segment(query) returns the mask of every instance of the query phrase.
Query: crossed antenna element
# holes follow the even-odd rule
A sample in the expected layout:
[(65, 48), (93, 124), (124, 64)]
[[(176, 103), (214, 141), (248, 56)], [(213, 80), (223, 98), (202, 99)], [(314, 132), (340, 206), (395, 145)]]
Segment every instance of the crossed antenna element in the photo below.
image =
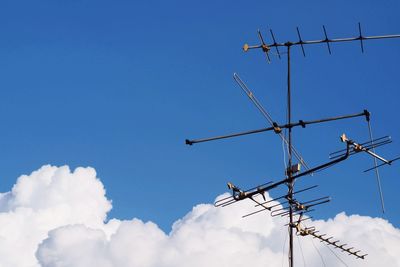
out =
[(260, 40), (260, 44), (256, 45), (251, 45), (245, 44), (242, 49), (246, 52), (252, 49), (261, 49), (266, 55), (267, 61), (271, 63), (271, 59), (269, 55), (270, 51), (274, 47), (276, 52), (279, 59), (281, 59), (281, 53), (278, 47), (301, 46), (302, 53), (305, 58), (306, 55), (304, 45), (318, 44), (325, 43), (327, 47), (329, 54), (332, 54), (330, 43), (348, 42), (355, 41), (360, 41), (360, 47), (363, 54), (364, 52), (364, 41), (367, 40), (381, 39), (398, 38), (400, 37), (400, 35), (390, 35), (368, 36), (364, 36), (362, 32), (361, 23), (358, 23), (358, 31), (359, 35), (357, 37), (341, 38), (329, 39), (325, 25), (322, 26), (323, 32), (325, 39), (304, 41), (301, 36), (300, 32), (299, 27), (296, 27), (298, 41), (292, 42), (278, 43), (275, 38), (274, 32), (270, 28), (270, 32), (273, 43), (267, 44), (265, 43), (264, 38), (260, 30), (257, 31)]
[[(234, 73), (233, 76), (234, 79), (240, 87), (246, 94), (252, 102), (267, 120), (271, 127), (265, 128), (249, 131), (232, 134), (214, 137), (202, 139), (192, 140), (186, 140), (186, 144), (191, 145), (197, 143), (223, 139), (240, 136), (256, 133), (264, 132), (269, 131), (273, 131), (281, 137), (282, 141), (284, 141), (286, 145), (290, 145), (287, 139), (282, 132), (282, 129), (290, 127), (287, 125), (279, 125), (274, 121), (270, 115), (257, 99), (253, 93), (241, 79), (238, 74)], [(295, 156), (300, 163), (304, 165), (307, 170), (309, 167), (300, 154), (292, 145), (291, 147)], [(302, 122), (304, 126), (305, 127), (306, 123)], [(308, 124), (313, 123), (309, 122)]]
[[(242, 216), (245, 217), (251, 216), (266, 211), (270, 212), (271, 216), (288, 217), (289, 243), (288, 261), (290, 267), (294, 267), (293, 248), (293, 235), (304, 236), (310, 236), (319, 240), (325, 244), (360, 259), (364, 259), (367, 254), (363, 254), (359, 251), (333, 238), (320, 233), (313, 226), (309, 227), (305, 226), (305, 221), (312, 219), (307, 215), (317, 206), (328, 202), (332, 199), (328, 196), (302, 201), (296, 198), (300, 193), (314, 189), (317, 185), (298, 190), (294, 189), (295, 181), (302, 177), (311, 175), (346, 160), (356, 154), (366, 154), (373, 158), (374, 166), (363, 172), (375, 171), (381, 202), (382, 209), (384, 213), (384, 201), (380, 181), (379, 167), (389, 165), (400, 159), (400, 157), (389, 160), (376, 153), (375, 148), (392, 143), (390, 136), (385, 136), (374, 139), (372, 133), (369, 110), (364, 110), (359, 113), (312, 120), (300, 120), (296, 122), (292, 121), (291, 100), (291, 70), (290, 63), (291, 47), (300, 46), (304, 56), (306, 55), (304, 45), (325, 43), (330, 54), (332, 53), (330, 43), (360, 41), (361, 51), (364, 52), (364, 41), (375, 39), (400, 38), (399, 35), (363, 36), (360, 22), (358, 28), (359, 33), (357, 37), (329, 39), (325, 26), (322, 27), (325, 38), (320, 40), (304, 41), (301, 36), (299, 28), (296, 29), (299, 40), (294, 42), (288, 41), (280, 44), (276, 41), (274, 33), (270, 30), (273, 43), (267, 44), (261, 32), (257, 32), (261, 43), (257, 45), (244, 45), (242, 50), (247, 51), (260, 48), (266, 56), (268, 62), (271, 62), (270, 52), (274, 46), (277, 56), (281, 59), (281, 53), (278, 47), (285, 47), (287, 60), (287, 123), (279, 123), (275, 121), (257, 99), (254, 94), (236, 72), (232, 77), (268, 122), (269, 127), (207, 138), (197, 139), (186, 139), (186, 144), (188, 145), (266, 132), (276, 133), (287, 146), (288, 162), (284, 172), (285, 177), (279, 181), (265, 183), (244, 191), (230, 182), (228, 186), (232, 194), (215, 202), (215, 207), (225, 207), (246, 199), (254, 201), (256, 210)], [(346, 147), (329, 155), (329, 161), (313, 167), (309, 166), (292, 144), (292, 129), (296, 127), (304, 128), (310, 125), (330, 122), (338, 120), (350, 119), (358, 117), (364, 117), (368, 125), (369, 138), (368, 142), (357, 142), (348, 138), (344, 133), (340, 138)], [(287, 193), (267, 201), (265, 194), (281, 186), (287, 186)], [(287, 135), (283, 134), (281, 130), (286, 130)], [(303, 165), (305, 171), (300, 171)]]

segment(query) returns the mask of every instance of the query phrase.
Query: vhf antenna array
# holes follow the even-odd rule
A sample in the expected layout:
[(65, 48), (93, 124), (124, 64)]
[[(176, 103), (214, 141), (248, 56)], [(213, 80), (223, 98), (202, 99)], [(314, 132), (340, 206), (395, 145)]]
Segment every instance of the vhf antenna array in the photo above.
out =
[[(400, 38), (400, 35), (363, 36), (360, 22), (358, 25), (358, 37), (329, 39), (325, 26), (322, 27), (325, 39), (304, 41), (301, 36), (299, 28), (296, 28), (299, 41), (292, 42), (278, 43), (272, 30), (270, 32), (273, 43), (267, 44), (260, 30), (257, 32), (261, 44), (255, 45), (244, 44), (243, 48), (245, 52), (255, 49), (260, 49), (266, 56), (267, 62), (271, 63), (270, 50), (275, 47), (277, 58), (282, 59), (282, 54), (278, 48), (286, 47), (287, 65), (287, 122), (279, 125), (270, 115), (247, 86), (236, 73), (232, 76), (236, 82), (269, 123), (270, 127), (202, 139), (186, 140), (187, 145), (265, 132), (273, 132), (278, 135), (287, 146), (288, 154), (288, 166), (285, 172), (285, 178), (279, 181), (266, 183), (247, 190), (243, 190), (229, 182), (228, 187), (232, 192), (231, 196), (220, 199), (215, 202), (215, 207), (224, 207), (245, 199), (249, 199), (253, 201), (257, 210), (242, 216), (247, 217), (265, 211), (270, 211), (272, 217), (279, 216), (289, 218), (288, 228), (289, 232), (289, 250), (288, 257), (289, 267), (294, 267), (293, 248), (293, 238), (294, 234), (301, 236), (311, 236), (324, 243), (363, 260), (367, 255), (333, 238), (320, 233), (313, 227), (305, 227), (303, 222), (312, 218), (303, 215), (314, 210), (313, 207), (329, 202), (331, 198), (327, 196), (305, 201), (296, 200), (297, 194), (316, 188), (316, 185), (295, 191), (294, 184), (298, 178), (321, 171), (347, 159), (351, 156), (360, 153), (366, 153), (374, 159), (374, 166), (363, 172), (375, 170), (380, 196), (382, 211), (384, 212), (384, 201), (382, 193), (378, 168), (385, 165), (390, 165), (400, 157), (388, 160), (376, 153), (375, 148), (392, 143), (390, 136), (373, 139), (370, 120), (370, 114), (368, 109), (358, 113), (314, 120), (300, 120), (296, 122), (292, 122), (291, 99), (291, 47), (300, 46), (304, 57), (306, 56), (304, 46), (315, 44), (326, 44), (330, 55), (332, 52), (330, 44), (334, 43), (359, 41), (362, 53), (364, 50), (364, 41), (377, 39)], [(369, 141), (360, 143), (350, 139), (344, 134), (339, 138), (346, 145), (343, 149), (330, 154), (330, 161), (314, 167), (309, 166), (294, 147), (292, 141), (292, 128), (299, 127), (304, 128), (309, 125), (329, 122), (337, 120), (349, 119), (363, 116), (368, 123)], [(287, 185), (287, 194), (267, 201), (264, 193), (283, 185)], [(254, 197), (262, 195), (264, 201), (259, 201)], [(288, 131), (287, 138), (282, 132), (282, 128)], [(297, 159), (298, 163), (293, 164), (293, 158)], [(301, 166), (304, 166), (305, 170), (301, 172)]]

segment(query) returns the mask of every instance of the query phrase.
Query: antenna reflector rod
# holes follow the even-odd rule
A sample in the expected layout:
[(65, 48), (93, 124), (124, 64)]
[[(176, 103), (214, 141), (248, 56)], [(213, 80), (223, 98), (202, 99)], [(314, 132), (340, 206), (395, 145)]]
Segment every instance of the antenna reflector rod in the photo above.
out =
[(363, 54), (364, 53), (364, 49), (363, 42), (364, 36), (363, 38), (361, 28), (361, 24), (359, 21), (358, 25), (359, 33), (359, 37), (361, 46), (361, 50)]
[(324, 25), (323, 24), (323, 29), (325, 37), (324, 43), (325, 41), (327, 44), (328, 50), (330, 55), (331, 53), (330, 45), (329, 43), (330, 41), (327, 35), (326, 29)]
[(258, 30), (258, 35), (260, 39), (261, 43), (261, 47), (263, 51), (266, 55), (268, 62), (269, 63), (271, 62), (268, 52), (270, 51), (270, 47), (266, 44), (260, 30)]
[(302, 39), (300, 33), (299, 29), (300, 28), (296, 27), (298, 36), (299, 38), (299, 42), (298, 42), (301, 46), (303, 55), (304, 57), (306, 56), (304, 48)]
[(279, 59), (281, 59), (281, 57), (279, 49), (272, 30), (271, 28), (270, 31), (272, 38), (274, 42), (275, 43), (271, 46), (275, 46), (277, 54), (278, 54)]

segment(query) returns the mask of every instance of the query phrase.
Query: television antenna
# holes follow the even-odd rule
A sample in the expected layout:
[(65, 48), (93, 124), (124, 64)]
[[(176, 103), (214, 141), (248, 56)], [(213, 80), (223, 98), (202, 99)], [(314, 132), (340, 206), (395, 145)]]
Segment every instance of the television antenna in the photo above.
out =
[[(259, 209), (242, 217), (247, 217), (263, 211), (270, 211), (271, 216), (289, 217), (288, 227), (289, 231), (289, 250), (288, 257), (289, 267), (294, 267), (293, 248), (293, 238), (294, 234), (301, 236), (311, 236), (318, 239), (322, 242), (360, 259), (364, 259), (367, 255), (339, 241), (320, 233), (313, 227), (303, 227), (304, 222), (312, 217), (303, 217), (307, 213), (313, 211), (313, 207), (329, 202), (331, 198), (326, 196), (306, 201), (297, 200), (297, 194), (318, 187), (314, 186), (295, 191), (294, 187), (295, 181), (301, 177), (323, 170), (347, 159), (351, 156), (360, 153), (366, 153), (373, 158), (374, 166), (364, 171), (375, 171), (381, 203), (382, 212), (385, 212), (384, 201), (380, 179), (379, 168), (385, 165), (390, 165), (400, 157), (389, 160), (375, 153), (375, 148), (392, 142), (390, 136), (373, 139), (369, 111), (365, 110), (359, 113), (307, 121), (300, 120), (296, 122), (292, 122), (291, 75), (291, 47), (300, 46), (303, 56), (306, 57), (305, 46), (317, 44), (326, 44), (329, 54), (332, 54), (330, 43), (335, 43), (359, 41), (362, 53), (364, 53), (364, 40), (400, 38), (400, 35), (363, 36), (360, 22), (358, 24), (358, 31), (359, 35), (355, 37), (330, 39), (324, 25), (323, 32), (325, 39), (304, 41), (298, 27), (296, 28), (298, 41), (288, 41), (284, 43), (278, 43), (272, 30), (270, 32), (273, 43), (267, 44), (260, 30), (257, 32), (260, 43), (256, 45), (245, 44), (242, 49), (246, 52), (252, 50), (260, 50), (265, 54), (267, 62), (271, 64), (271, 49), (275, 49), (277, 57), (281, 60), (282, 54), (279, 48), (283, 46), (286, 50), (287, 64), (287, 124), (278, 124), (272, 118), (253, 93), (241, 79), (238, 74), (234, 73), (233, 78), (269, 123), (270, 127), (231, 134), (192, 140), (186, 139), (186, 144), (191, 145), (199, 143), (230, 138), (264, 132), (273, 132), (278, 135), (287, 146), (288, 154), (288, 166), (285, 172), (285, 178), (279, 181), (266, 183), (247, 190), (243, 190), (229, 182), (228, 187), (232, 192), (231, 196), (220, 199), (215, 202), (215, 207), (224, 207), (245, 199), (251, 199)], [(370, 140), (361, 144), (349, 138), (344, 134), (339, 138), (345, 145), (344, 149), (331, 153), (329, 161), (315, 167), (309, 167), (298, 151), (294, 148), (292, 140), (292, 128), (298, 127), (305, 128), (307, 125), (325, 123), (337, 120), (343, 120), (358, 117), (364, 117), (367, 122)], [(267, 201), (264, 193), (283, 185), (287, 185), (287, 194)], [(264, 198), (264, 202), (261, 202), (254, 197), (260, 195)], [(288, 138), (282, 133), (282, 129), (288, 129)], [(273, 202), (279, 200), (283, 201), (277, 205)], [(299, 163), (292, 164), (295, 157)], [(305, 170), (301, 171), (301, 166), (304, 166)]]

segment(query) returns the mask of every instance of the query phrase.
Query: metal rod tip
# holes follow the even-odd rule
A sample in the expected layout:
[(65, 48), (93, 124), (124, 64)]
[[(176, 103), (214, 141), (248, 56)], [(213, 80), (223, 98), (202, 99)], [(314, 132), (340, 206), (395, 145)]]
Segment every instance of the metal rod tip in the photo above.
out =
[(193, 143), (193, 142), (187, 139), (185, 141), (186, 146), (187, 145), (192, 145)]

